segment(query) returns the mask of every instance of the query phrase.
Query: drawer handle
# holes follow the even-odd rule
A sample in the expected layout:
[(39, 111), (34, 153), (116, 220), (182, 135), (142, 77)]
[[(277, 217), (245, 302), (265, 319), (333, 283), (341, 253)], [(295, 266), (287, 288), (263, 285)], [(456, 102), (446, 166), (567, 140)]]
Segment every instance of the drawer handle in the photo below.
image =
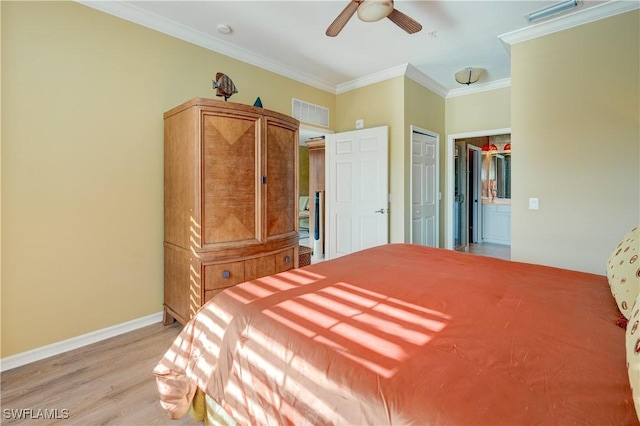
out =
[(291, 262), (291, 257), (288, 255), (286, 255), (284, 261), (285, 259), (285, 263), (287, 263), (287, 264)]
[(222, 278), (228, 279), (228, 277), (229, 279), (231, 274), (229, 270), (223, 270), (222, 273)]

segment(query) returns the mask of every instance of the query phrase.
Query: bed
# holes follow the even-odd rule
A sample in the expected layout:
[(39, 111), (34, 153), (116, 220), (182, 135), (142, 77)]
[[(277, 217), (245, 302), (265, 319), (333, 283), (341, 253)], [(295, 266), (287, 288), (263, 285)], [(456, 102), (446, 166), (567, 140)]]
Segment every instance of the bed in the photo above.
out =
[(172, 418), (182, 417), (196, 400), (209, 408), (209, 422), (280, 425), (369, 424), (461, 425), (568, 424), (620, 425), (639, 424), (629, 377), (640, 371), (628, 366), (626, 337), (634, 320), (632, 308), (623, 318), (607, 277), (408, 244), (389, 244), (272, 276), (243, 283), (218, 294), (204, 306), (186, 326), (154, 369), (162, 406)]

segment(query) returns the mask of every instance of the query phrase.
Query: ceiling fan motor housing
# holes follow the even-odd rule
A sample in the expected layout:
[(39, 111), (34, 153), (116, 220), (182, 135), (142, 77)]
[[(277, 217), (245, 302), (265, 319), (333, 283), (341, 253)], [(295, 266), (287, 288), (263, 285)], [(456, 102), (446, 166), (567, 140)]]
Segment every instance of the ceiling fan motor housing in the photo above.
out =
[(349, 0), (345, 8), (336, 18), (326, 30), (326, 35), (332, 37), (337, 36), (353, 15), (357, 12), (359, 19), (366, 22), (374, 22), (387, 18), (403, 30), (409, 34), (413, 34), (422, 30), (422, 25), (410, 17), (394, 8), (394, 4), (393, 0)]
[(364, 0), (358, 5), (357, 14), (359, 19), (365, 22), (374, 22), (385, 18), (393, 11), (394, 5), (392, 0)]

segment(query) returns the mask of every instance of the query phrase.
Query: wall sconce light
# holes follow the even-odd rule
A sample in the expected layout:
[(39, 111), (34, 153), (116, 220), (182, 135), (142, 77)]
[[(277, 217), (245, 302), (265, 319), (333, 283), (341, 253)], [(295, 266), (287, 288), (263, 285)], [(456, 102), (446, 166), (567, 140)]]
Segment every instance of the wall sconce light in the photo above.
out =
[(468, 85), (475, 83), (480, 79), (484, 71), (482, 68), (477, 68), (469, 67), (455, 73), (455, 78), (458, 83)]

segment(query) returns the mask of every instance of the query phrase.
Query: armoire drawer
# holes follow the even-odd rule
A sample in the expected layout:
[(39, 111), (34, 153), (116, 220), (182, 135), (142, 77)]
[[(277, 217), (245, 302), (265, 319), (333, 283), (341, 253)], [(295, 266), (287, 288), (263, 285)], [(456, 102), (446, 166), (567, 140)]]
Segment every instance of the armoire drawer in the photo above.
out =
[(237, 261), (239, 262), (234, 262), (219, 264), (205, 265), (204, 270), (204, 283), (205, 291), (227, 288), (228, 287), (244, 282), (245, 280), (244, 261)]
[(294, 248), (289, 248), (291, 249), (284, 250), (275, 254), (275, 261), (276, 273), (283, 272), (294, 268)]
[(245, 280), (248, 281), (263, 277), (269, 275), (275, 274), (275, 260), (274, 255), (264, 255), (266, 256), (255, 257), (257, 258), (248, 259), (244, 262)]

